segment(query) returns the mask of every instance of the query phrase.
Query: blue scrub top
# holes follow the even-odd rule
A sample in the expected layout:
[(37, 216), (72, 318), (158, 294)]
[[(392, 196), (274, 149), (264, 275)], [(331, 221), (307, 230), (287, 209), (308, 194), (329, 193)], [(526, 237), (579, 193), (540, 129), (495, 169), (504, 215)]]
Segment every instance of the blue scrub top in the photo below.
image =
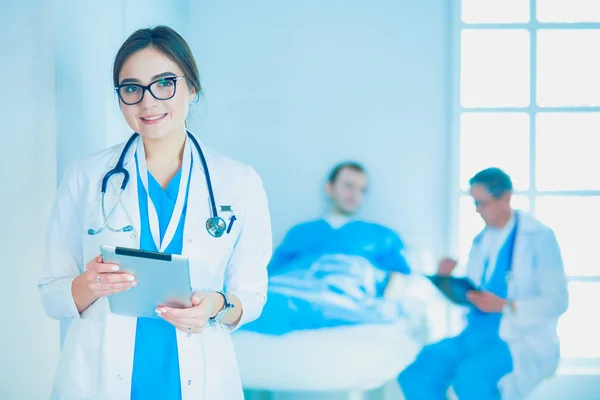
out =
[[(512, 261), (517, 231), (517, 225), (515, 225), (501, 248), (497, 257), (495, 267), (489, 282), (485, 285), (485, 289), (502, 298), (506, 298), (508, 291), (507, 276), (512, 266)], [(482, 341), (490, 339), (499, 339), (499, 331), (502, 315), (502, 313), (486, 313), (473, 307), (467, 317), (468, 325), (464, 334), (472, 335)], [(489, 260), (484, 261), (489, 265)], [(487, 269), (487, 265), (484, 269)]]
[[(138, 318), (137, 323), (132, 379), (131, 400), (159, 399), (164, 400), (181, 400), (180, 374), (175, 326), (161, 319), (144, 318)], [(148, 171), (148, 183), (150, 198), (155, 207), (159, 222), (160, 240), (164, 237), (176, 202), (181, 176), (181, 169), (173, 178), (165, 190)], [(157, 251), (151, 232), (148, 217), (147, 196), (138, 171), (137, 178), (141, 228), (140, 241), (140, 249), (148, 251)], [(183, 232), (189, 188), (188, 182), (182, 216), (172, 241), (166, 249), (165, 253), (181, 254), (183, 245)]]

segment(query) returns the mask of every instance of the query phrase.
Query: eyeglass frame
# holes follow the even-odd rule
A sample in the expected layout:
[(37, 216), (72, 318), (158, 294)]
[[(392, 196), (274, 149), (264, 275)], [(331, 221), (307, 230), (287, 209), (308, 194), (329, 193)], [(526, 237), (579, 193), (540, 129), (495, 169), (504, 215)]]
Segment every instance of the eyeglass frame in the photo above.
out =
[[(152, 82), (148, 85), (144, 85), (133, 83), (129, 83), (121, 84), (115, 87), (115, 91), (116, 91), (119, 98), (125, 105), (135, 105), (140, 103), (143, 101), (146, 90), (157, 100), (161, 101), (168, 100), (174, 97), (176, 93), (177, 89), (177, 81), (181, 79), (185, 78), (185, 76), (168, 76), (156, 80)], [(174, 85), (174, 89), (173, 93), (170, 97), (166, 98), (159, 98), (154, 94), (150, 88), (151, 86), (160, 81), (164, 81), (165, 80), (172, 80)], [(142, 89), (142, 94), (140, 100), (134, 103), (128, 103), (124, 101), (122, 96), (120, 92), (120, 89), (127, 86), (136, 86)]]

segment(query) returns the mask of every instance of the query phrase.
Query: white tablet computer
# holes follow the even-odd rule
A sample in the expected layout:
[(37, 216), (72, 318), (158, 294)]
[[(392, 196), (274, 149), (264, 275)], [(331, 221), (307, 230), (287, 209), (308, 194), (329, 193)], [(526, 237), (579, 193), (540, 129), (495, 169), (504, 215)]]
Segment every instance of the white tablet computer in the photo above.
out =
[(101, 252), (103, 262), (116, 264), (120, 266), (120, 272), (127, 272), (136, 276), (137, 286), (125, 291), (108, 296), (110, 311), (116, 314), (137, 317), (159, 318), (155, 311), (157, 307), (162, 305), (179, 308), (191, 307), (192, 290), (190, 281), (189, 262), (185, 256), (164, 253), (150, 252), (136, 249), (102, 245)]

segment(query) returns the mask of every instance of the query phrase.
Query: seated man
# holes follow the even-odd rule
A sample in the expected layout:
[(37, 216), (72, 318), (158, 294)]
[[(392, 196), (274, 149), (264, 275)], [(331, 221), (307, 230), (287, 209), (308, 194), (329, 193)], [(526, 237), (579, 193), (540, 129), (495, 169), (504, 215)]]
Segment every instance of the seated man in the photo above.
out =
[(269, 265), (269, 287), (268, 300), (260, 318), (247, 326), (247, 329), (265, 333), (280, 334), (295, 330), (363, 323), (393, 322), (401, 315), (399, 306), (383, 300), (382, 296), (390, 271), (409, 273), (409, 268), (402, 254), (403, 244), (399, 236), (390, 229), (380, 225), (356, 220), (355, 215), (363, 199), (367, 181), (363, 167), (355, 163), (343, 163), (334, 168), (329, 177), (326, 190), (330, 203), (330, 209), (324, 218), (294, 226), (286, 235), (281, 245), (277, 248)]
[[(470, 181), (470, 193), (480, 214), (486, 225), (485, 229), (475, 237), (467, 264), (467, 276), (480, 290), (468, 292), (467, 296), (472, 305), (467, 316), (467, 326), (459, 335), (425, 347), (413, 363), (400, 374), (398, 380), (407, 400), (445, 399), (447, 390), (451, 386), (459, 399), (522, 399), (529, 395), (541, 380), (553, 374), (560, 358), (557, 331), (558, 318), (566, 311), (568, 303), (567, 285), (560, 250), (553, 231), (526, 213), (511, 210), (512, 183), (509, 176), (497, 168), (490, 168), (477, 173)], [(446, 258), (439, 265), (438, 275), (450, 275), (457, 262)]]

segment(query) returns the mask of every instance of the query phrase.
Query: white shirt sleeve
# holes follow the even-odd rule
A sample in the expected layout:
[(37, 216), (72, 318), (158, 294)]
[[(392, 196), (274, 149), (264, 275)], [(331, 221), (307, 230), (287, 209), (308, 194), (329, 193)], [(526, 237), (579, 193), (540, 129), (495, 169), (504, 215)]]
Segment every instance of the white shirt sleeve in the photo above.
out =
[(55, 319), (81, 318), (74, 301), (71, 288), (73, 279), (81, 274), (82, 265), (81, 220), (79, 213), (81, 207), (77, 203), (77, 199), (79, 187), (76, 170), (77, 166), (73, 165), (66, 173), (57, 193), (51, 213), (46, 234), (46, 250), (41, 275), (38, 286), (43, 307), (48, 316)]

